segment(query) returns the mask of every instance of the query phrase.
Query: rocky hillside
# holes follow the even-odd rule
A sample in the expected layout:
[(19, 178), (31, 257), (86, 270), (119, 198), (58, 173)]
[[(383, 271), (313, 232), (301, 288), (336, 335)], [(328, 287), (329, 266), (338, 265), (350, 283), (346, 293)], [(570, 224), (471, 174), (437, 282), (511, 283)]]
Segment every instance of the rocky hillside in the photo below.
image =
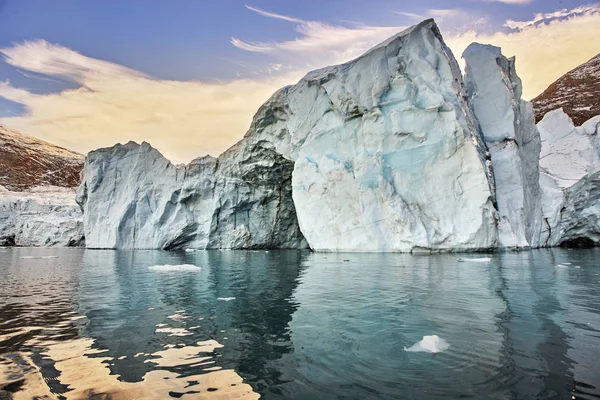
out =
[(585, 122), (596, 115), (600, 115), (600, 53), (598, 55), (564, 75), (551, 85), (541, 94), (533, 100), (536, 118), (536, 122), (539, 122), (544, 116), (548, 112), (562, 107), (566, 114), (570, 116), (576, 126), (580, 126)]
[(75, 187), (79, 185), (80, 179), (80, 174), (84, 161), (83, 155), (18, 132), (0, 125), (0, 185), (12, 191), (20, 191), (37, 186), (46, 186)]

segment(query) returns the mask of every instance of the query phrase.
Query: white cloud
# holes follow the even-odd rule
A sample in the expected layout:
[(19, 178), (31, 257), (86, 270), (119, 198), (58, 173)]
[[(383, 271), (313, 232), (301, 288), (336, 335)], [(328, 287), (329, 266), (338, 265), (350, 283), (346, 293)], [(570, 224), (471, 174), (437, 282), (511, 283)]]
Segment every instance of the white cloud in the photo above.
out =
[(261, 42), (247, 41), (236, 38), (230, 39), (233, 45), (243, 50), (270, 54), (287, 63), (291, 63), (299, 68), (314, 68), (346, 61), (358, 56), (371, 47), (393, 35), (407, 28), (406, 26), (378, 26), (356, 25), (349, 27), (328, 24), (318, 21), (307, 21), (300, 19), (270, 12), (246, 5), (248, 9), (266, 17), (279, 19), (295, 23), (295, 29), (299, 34), (299, 38), (294, 40), (278, 42)]
[[(490, 34), (479, 34), (473, 31), (460, 35), (446, 37), (447, 41), (456, 56), (460, 56), (466, 47), (473, 42), (478, 42), (500, 46), (506, 56), (516, 56), (517, 71), (523, 82), (524, 86), (523, 97), (529, 100), (541, 93), (546, 87), (568, 71), (585, 62), (600, 52), (600, 44), (597, 40), (600, 36), (600, 12), (579, 12), (575, 9), (570, 13), (559, 12), (562, 17), (548, 17), (552, 14), (545, 14), (542, 24), (538, 15), (531, 21), (526, 21), (511, 33), (498, 32)], [(551, 13), (555, 16), (559, 13)]]
[(255, 12), (259, 14), (270, 18), (279, 19), (291, 22), (303, 23), (307, 22), (306, 21), (299, 19), (279, 14), (265, 11), (248, 5), (246, 4), (245, 6), (246, 8)]
[(206, 83), (195, 81), (171, 81), (154, 79), (140, 72), (112, 63), (87, 57), (67, 48), (37, 39), (0, 50), (8, 63), (21, 69), (51, 76), (57, 76), (80, 85), (77, 89), (48, 94), (35, 94), (23, 89), (13, 87), (7, 82), (0, 82), (0, 97), (25, 105), (26, 115), (1, 118), (0, 123), (52, 142), (83, 152), (129, 140), (148, 141), (175, 162), (185, 162), (207, 153), (217, 155), (243, 136), (256, 109), (277, 89), (298, 79), (300, 75), (294, 73), (251, 80), (243, 79), (222, 83)]
[(535, 15), (533, 19), (526, 21), (521, 21), (507, 20), (504, 25), (509, 28), (518, 30), (542, 24), (546, 24), (553, 21), (569, 19), (574, 17), (591, 16), (600, 14), (600, 6), (596, 5), (589, 5), (587, 6), (582, 6), (572, 9), (564, 9), (549, 13), (539, 13)]

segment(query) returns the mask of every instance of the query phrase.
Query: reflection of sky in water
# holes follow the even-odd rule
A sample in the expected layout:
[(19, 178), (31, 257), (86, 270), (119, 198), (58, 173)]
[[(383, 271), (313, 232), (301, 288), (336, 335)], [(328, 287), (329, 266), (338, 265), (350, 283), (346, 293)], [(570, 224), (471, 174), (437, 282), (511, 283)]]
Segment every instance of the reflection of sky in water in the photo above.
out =
[[(89, 389), (119, 398), (220, 397), (309, 398), (455, 398), (461, 396), (504, 398), (569, 397), (593, 398), (600, 395), (600, 379), (597, 374), (600, 353), (600, 267), (596, 261), (600, 252), (554, 250), (497, 254), (488, 263), (459, 261), (456, 255), (418, 256), (386, 254), (324, 254), (304, 252), (251, 252), (219, 251), (180, 253), (153, 251), (118, 252), (69, 249), (0, 249), (0, 354), (6, 354), (0, 362), (0, 382), (7, 382), (8, 370), (12, 368), (13, 376), (27, 376), (27, 390), (47, 390), (72, 398), (84, 398)], [(431, 334), (450, 345), (436, 355), (403, 351)], [(147, 267), (194, 265), (202, 268), (188, 272), (189, 267), (167, 271)]]

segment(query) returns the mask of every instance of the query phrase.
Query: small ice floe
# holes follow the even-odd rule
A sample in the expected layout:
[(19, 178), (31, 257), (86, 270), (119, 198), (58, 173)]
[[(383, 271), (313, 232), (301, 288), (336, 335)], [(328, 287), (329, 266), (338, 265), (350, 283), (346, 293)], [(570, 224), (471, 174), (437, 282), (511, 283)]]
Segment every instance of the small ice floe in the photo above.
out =
[(567, 264), (559, 264), (555, 267), (560, 268), (569, 268)]
[(217, 299), (217, 300), (222, 301), (231, 301), (237, 299), (234, 297), (220, 297), (218, 298)]
[(167, 325), (169, 324), (160, 323), (155, 325), (160, 328), (161, 327), (169, 326)]
[(196, 251), (196, 249), (192, 249), (188, 248), (189, 249), (185, 249), (186, 254), (187, 253), (191, 253)]
[(421, 341), (408, 348), (404, 347), (404, 351), (411, 352), (426, 352), (435, 354), (447, 350), (450, 346), (447, 342), (436, 335), (432, 335), (430, 336), (424, 336)]
[(24, 259), (47, 259), (58, 258), (58, 256), (22, 256), (19, 258)]
[(149, 271), (150, 270), (161, 272), (198, 272), (202, 269), (197, 266), (189, 264), (183, 264), (181, 265), (157, 265), (148, 267)]
[(460, 262), (472, 262), (483, 263), (487, 263), (491, 262), (491, 258), (487, 257), (483, 257), (485, 258), (458, 258), (457, 261)]

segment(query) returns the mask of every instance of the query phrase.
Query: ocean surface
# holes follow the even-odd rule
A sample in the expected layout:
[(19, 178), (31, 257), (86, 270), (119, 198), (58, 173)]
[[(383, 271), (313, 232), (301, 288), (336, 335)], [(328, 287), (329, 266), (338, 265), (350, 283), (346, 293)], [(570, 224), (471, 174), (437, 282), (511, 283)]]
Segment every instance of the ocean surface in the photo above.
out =
[(216, 251), (183, 252), (58, 249), (0, 248), (0, 391), (1, 397), (57, 399), (149, 399), (178, 398), (225, 399), (467, 399), (600, 399), (600, 250), (568, 250), (556, 249), (482, 255), (321, 254), (304, 251)]

